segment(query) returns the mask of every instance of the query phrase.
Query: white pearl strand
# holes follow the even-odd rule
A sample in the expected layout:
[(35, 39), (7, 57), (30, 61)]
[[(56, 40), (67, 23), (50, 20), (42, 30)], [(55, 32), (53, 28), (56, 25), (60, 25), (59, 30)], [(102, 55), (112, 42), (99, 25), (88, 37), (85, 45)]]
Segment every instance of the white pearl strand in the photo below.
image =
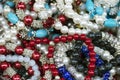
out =
[[(67, 17), (72, 18), (75, 24), (79, 24), (83, 27), (94, 31), (98, 30), (97, 31), (102, 28), (104, 27), (101, 27), (101, 25), (96, 24), (89, 21), (89, 14), (86, 14), (80, 15), (72, 9), (72, 6), (73, 0), (65, 0), (65, 4), (64, 6), (63, 0), (59, 0), (61, 1), (57, 0), (57, 5), (59, 9), (59, 11), (60, 9), (62, 13), (63, 12)], [(62, 3), (63, 3), (63, 4), (62, 5)]]
[[(57, 44), (56, 49), (57, 51), (55, 53), (55, 57), (54, 55), (56, 65), (59, 67), (65, 65), (66, 65), (69, 72), (74, 76), (76, 80), (84, 80), (84, 75), (83, 74), (76, 71), (75, 67), (74, 67), (70, 65), (69, 64), (70, 59), (66, 56), (65, 52), (73, 46), (70, 46), (70, 44), (60, 43), (61, 44)], [(98, 48), (100, 47), (95, 47), (95, 52), (97, 52), (101, 57), (102, 55), (102, 59), (109, 61), (108, 62), (112, 59), (113, 59), (113, 56), (109, 54), (111, 53), (108, 51), (103, 51), (105, 50)], [(115, 76), (116, 71), (114, 67), (110, 70), (110, 77), (109, 78), (110, 80), (113, 79), (114, 74)], [(91, 79), (96, 80), (98, 80), (103, 79), (97, 76)]]
[(38, 80), (40, 75), (39, 68), (38, 70), (38, 65), (36, 64), (34, 60), (33, 60), (28, 57), (26, 57), (15, 55), (11, 56), (13, 55), (6, 55), (8, 56), (2, 55), (0, 55), (0, 60), (1, 62), (5, 61), (10, 62), (18, 62), (16, 61), (28, 63), (29, 67), (30, 65), (34, 71), (34, 75), (29, 79), (27, 80)]

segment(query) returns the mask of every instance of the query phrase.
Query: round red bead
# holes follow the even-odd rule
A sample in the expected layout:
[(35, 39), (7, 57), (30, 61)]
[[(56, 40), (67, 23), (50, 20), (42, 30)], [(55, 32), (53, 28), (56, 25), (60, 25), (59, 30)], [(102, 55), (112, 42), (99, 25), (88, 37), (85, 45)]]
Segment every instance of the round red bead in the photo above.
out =
[(67, 40), (66, 36), (61, 36), (60, 40), (63, 42), (66, 42)]
[(24, 21), (25, 25), (30, 26), (31, 25), (33, 21), (33, 17), (29, 15), (28, 15), (24, 17)]
[(94, 51), (90, 51), (89, 54), (90, 57), (95, 57), (96, 55)]
[(50, 69), (55, 69), (56, 68), (55, 64), (51, 64), (49, 65)]
[(32, 55), (32, 58), (35, 60), (39, 60), (39, 59), (41, 55), (39, 52), (35, 51), (34, 52)]
[(93, 51), (94, 49), (94, 48), (93, 44), (92, 44), (88, 45), (88, 47), (89, 51)]
[(26, 8), (26, 4), (23, 2), (19, 2), (17, 5), (17, 9), (20, 9), (25, 10)]
[(12, 80), (21, 80), (21, 79), (20, 75), (16, 74), (12, 76)]
[(16, 54), (20, 55), (23, 54), (24, 48), (20, 46), (17, 46), (15, 49)]
[(1, 62), (0, 65), (0, 69), (2, 70), (6, 70), (9, 66), (10, 65), (6, 62)]
[(52, 72), (53, 76), (57, 76), (59, 74), (57, 69), (53, 69)]
[(90, 38), (86, 38), (85, 43), (88, 45), (92, 43), (90, 42), (92, 42)]
[(86, 35), (85, 34), (81, 34), (80, 36), (80, 40), (86, 40)]
[(48, 48), (48, 52), (53, 53), (54, 51), (54, 47), (53, 46), (49, 46)]
[(96, 66), (94, 65), (96, 64), (90, 63), (88, 66), (89, 70), (94, 70)]
[(90, 58), (90, 63), (95, 63), (96, 62), (96, 58)]
[(29, 43), (30, 46), (33, 47), (36, 45), (34, 40), (31, 40)]
[(48, 53), (47, 56), (49, 58), (53, 58), (53, 53)]
[(81, 2), (81, 0), (77, 0), (75, 1), (76, 5), (78, 5), (79, 6)]
[(6, 52), (7, 50), (5, 46), (0, 46), (0, 54), (6, 54)]
[(86, 76), (84, 80), (91, 80), (91, 77), (90, 76)]
[(29, 75), (33, 75), (34, 73), (33, 69), (31, 68), (33, 67), (29, 67), (27, 72), (28, 72)]
[(45, 44), (48, 44), (49, 42), (48, 38), (45, 38), (41, 41)]
[(49, 69), (49, 65), (48, 64), (44, 64), (43, 67), (43, 69), (44, 71)]
[(36, 44), (37, 44), (41, 43), (41, 39), (39, 38), (35, 38), (35, 40)]
[(20, 62), (15, 62), (14, 65), (15, 68), (20, 69), (22, 66)]
[(61, 14), (58, 16), (59, 22), (60, 20), (63, 25), (65, 23), (67, 19), (65, 15), (63, 14)]
[(55, 43), (59, 43), (60, 41), (60, 40), (57, 36), (54, 40)]
[(78, 34), (74, 34), (73, 37), (76, 41), (77, 40), (79, 39), (79, 35)]
[(73, 40), (73, 36), (72, 35), (68, 35), (67, 38), (68, 41), (72, 41)]
[(88, 75), (92, 77), (93, 75), (94, 77), (94, 71), (93, 70), (89, 70), (88, 73)]

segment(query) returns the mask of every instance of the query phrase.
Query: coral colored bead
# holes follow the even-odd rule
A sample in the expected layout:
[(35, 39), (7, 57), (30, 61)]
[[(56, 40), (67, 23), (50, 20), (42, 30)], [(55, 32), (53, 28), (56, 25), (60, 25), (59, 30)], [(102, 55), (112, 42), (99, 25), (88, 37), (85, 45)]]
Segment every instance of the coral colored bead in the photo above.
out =
[(94, 71), (93, 70), (89, 70), (88, 73), (88, 75), (92, 77), (93, 75), (94, 77)]
[(89, 51), (93, 51), (94, 49), (94, 47), (91, 43), (89, 46), (88, 44), (88, 49)]
[(66, 42), (67, 40), (66, 36), (61, 36), (60, 40), (63, 42)]
[(92, 42), (90, 38), (86, 38), (85, 43), (88, 45), (92, 43), (90, 42)]
[(57, 36), (54, 40), (55, 44), (56, 43), (60, 42), (60, 40)]
[(73, 36), (72, 35), (68, 35), (67, 38), (68, 41), (72, 41), (73, 40)]
[(90, 63), (95, 63), (96, 62), (96, 58), (90, 58)]
[(17, 9), (20, 9), (25, 10), (26, 8), (26, 6), (24, 2), (19, 2), (17, 5)]
[(42, 40), (39, 38), (35, 38), (35, 43), (37, 44), (41, 43)]
[(43, 70), (48, 70), (49, 69), (49, 65), (48, 64), (44, 64), (43, 66)]
[(6, 62), (1, 62), (0, 65), (0, 69), (2, 70), (6, 70), (9, 66), (10, 65)]
[(21, 80), (21, 79), (20, 75), (16, 74), (14, 76), (13, 74), (12, 80)]
[(86, 35), (85, 34), (81, 34), (80, 36), (80, 40), (86, 40)]
[(90, 70), (94, 70), (96, 66), (94, 65), (96, 64), (92, 64), (92, 63), (88, 65), (88, 69)]
[(28, 15), (24, 17), (24, 21), (25, 25), (30, 26), (32, 24), (33, 20), (32, 16)]
[(91, 77), (90, 76), (86, 76), (84, 80), (91, 80)]
[(20, 62), (15, 62), (14, 65), (15, 68), (20, 69), (22, 66)]
[(53, 46), (49, 46), (48, 49), (48, 50), (50, 53), (54, 52), (54, 47)]
[(59, 22), (60, 20), (63, 25), (65, 23), (67, 19), (65, 15), (63, 14), (61, 14), (58, 16)]
[(34, 52), (32, 55), (32, 58), (35, 60), (39, 60), (39, 59), (41, 55), (39, 52), (35, 51)]
[(5, 46), (0, 46), (0, 54), (5, 54), (7, 50)]
[(79, 39), (79, 35), (78, 34), (74, 34), (73, 37), (76, 41), (77, 40)]
[(24, 49), (20, 46), (17, 46), (15, 49), (16, 54), (20, 55), (23, 54)]
[(57, 69), (53, 69), (52, 72), (53, 76), (57, 76), (59, 74)]
[(27, 71), (28, 73), (28, 75), (33, 75), (34, 73), (33, 69), (31, 68), (33, 67), (29, 67)]

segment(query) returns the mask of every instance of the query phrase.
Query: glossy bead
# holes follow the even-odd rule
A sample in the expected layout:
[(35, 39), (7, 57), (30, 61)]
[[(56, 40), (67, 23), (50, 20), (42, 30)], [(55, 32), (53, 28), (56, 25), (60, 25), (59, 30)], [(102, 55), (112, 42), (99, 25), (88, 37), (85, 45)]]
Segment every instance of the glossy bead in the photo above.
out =
[(67, 40), (66, 36), (61, 36), (60, 40), (63, 42), (66, 42)]
[(78, 34), (74, 34), (73, 37), (76, 41), (77, 40), (79, 39), (79, 35)]
[(54, 54), (53, 56), (53, 53), (48, 53), (47, 56), (47, 58), (53, 58)]
[(95, 38), (95, 34), (93, 32), (89, 32), (87, 35), (87, 37), (94, 39)]
[(32, 58), (35, 60), (39, 60), (39, 59), (41, 55), (39, 52), (35, 51), (32, 55)]
[(86, 38), (85, 42), (87, 45), (91, 44), (92, 41), (90, 40), (92, 39)]
[(35, 43), (37, 44), (41, 43), (42, 40), (39, 38), (35, 38)]
[(55, 76), (57, 76), (59, 73), (57, 69), (53, 69), (52, 71), (52, 75)]
[(117, 27), (117, 21), (113, 19), (108, 19), (104, 22), (104, 26), (108, 28), (112, 28)]
[(65, 15), (63, 14), (61, 14), (58, 16), (59, 22), (60, 20), (63, 25), (65, 23), (67, 19)]
[(68, 35), (67, 38), (68, 41), (72, 41), (73, 40), (73, 36), (72, 35)]
[(114, 66), (118, 65), (117, 64), (116, 60), (115, 59), (111, 59), (113, 60), (110, 60), (110, 63)]
[(34, 73), (33, 69), (31, 68), (33, 67), (29, 67), (27, 71), (28, 73), (28, 75), (33, 75)]
[(0, 69), (2, 70), (6, 70), (9, 66), (10, 65), (6, 62), (1, 62), (0, 65)]
[(89, 51), (93, 51), (94, 50), (94, 46), (91, 44), (92, 45), (88, 45), (88, 49)]
[(94, 71), (92, 70), (88, 70), (88, 75), (90, 76), (94, 76)]
[(92, 52), (89, 52), (89, 56), (91, 57), (95, 57), (96, 55), (94, 51), (90, 51)]
[(9, 12), (7, 15), (8, 21), (12, 22), (10, 23), (16, 24), (17, 23), (19, 19), (18, 19), (17, 15), (12, 12)]
[(106, 70), (104, 65), (103, 65), (99, 66), (99, 68), (100, 74), (104, 74)]
[(20, 9), (25, 10), (26, 8), (26, 4), (23, 2), (19, 2), (17, 5), (17, 9)]
[(50, 69), (55, 69), (56, 67), (56, 65), (55, 64), (51, 64), (49, 65)]
[(5, 4), (11, 7), (14, 7), (15, 3), (12, 1), (6, 1), (6, 3)]
[(22, 55), (24, 50), (21, 46), (17, 46), (15, 49), (16, 54), (21, 55)]
[(111, 70), (112, 68), (113, 67), (111, 63), (106, 63), (105, 66), (106, 70)]
[(0, 54), (6, 54), (6, 52), (7, 50), (5, 46), (0, 46)]
[(96, 32), (95, 35), (95, 39), (97, 39), (97, 40), (102, 38), (102, 33), (100, 32)]
[(82, 65), (78, 65), (76, 66), (77, 70), (77, 71), (82, 72), (84, 71), (84, 66)]
[(29, 15), (28, 15), (24, 17), (24, 22), (26, 26), (30, 26), (31, 25), (33, 21), (33, 17)]
[(54, 40), (55, 44), (56, 43), (60, 42), (60, 40), (57, 36)]
[(102, 15), (104, 10), (103, 9), (102, 7), (96, 7), (95, 9), (95, 13), (98, 15)]
[(49, 65), (48, 64), (44, 64), (43, 66), (43, 70), (48, 70), (49, 69)]
[(96, 58), (90, 58), (90, 62), (93, 63), (97, 62), (96, 61)]
[(94, 2), (93, 4), (92, 0), (86, 0), (86, 5), (85, 3), (87, 11), (89, 11), (89, 12), (94, 10)]
[(48, 51), (53, 53), (54, 51), (54, 47), (53, 46), (49, 46), (48, 49)]
[(86, 40), (86, 35), (85, 34), (81, 34), (80, 36), (80, 40)]
[(36, 45), (34, 40), (30, 40), (29, 44), (32, 48), (33, 47)]
[(15, 62), (14, 65), (15, 68), (20, 69), (22, 65), (21, 64), (20, 62)]
[(35, 35), (36, 35), (37, 38), (45, 38), (48, 34), (47, 30), (43, 29), (38, 29), (40, 30), (37, 30)]
[(95, 64), (92, 64), (92, 63), (88, 65), (88, 68), (91, 70), (95, 70), (95, 66), (96, 68)]
[(20, 75), (16, 74), (12, 76), (12, 80), (21, 80), (21, 79)]
[(71, 62), (69, 62), (73, 65), (77, 65), (78, 63), (79, 62), (75, 59), (71, 59)]
[(86, 76), (84, 80), (91, 80), (91, 77), (90, 76)]

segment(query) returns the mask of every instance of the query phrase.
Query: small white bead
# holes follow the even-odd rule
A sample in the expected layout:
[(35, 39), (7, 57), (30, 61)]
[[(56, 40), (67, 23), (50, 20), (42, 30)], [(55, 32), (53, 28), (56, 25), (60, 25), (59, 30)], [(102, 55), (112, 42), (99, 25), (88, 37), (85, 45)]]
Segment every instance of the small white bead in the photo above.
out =
[(31, 68), (34, 70), (38, 70), (38, 66), (36, 65), (35, 65)]
[(30, 60), (30, 58), (28, 57), (24, 57), (24, 62), (29, 62)]
[(0, 59), (1, 63), (3, 60), (4, 62), (6, 58), (5, 55), (0, 55)]
[(69, 3), (69, 4), (74, 2), (72, 1), (74, 0), (65, 0), (65, 3)]
[(30, 60), (29, 63), (30, 66), (34, 66), (35, 65), (35, 61), (34, 60)]
[(33, 11), (29, 14), (35, 19), (37, 18), (37, 13)]
[(63, 26), (61, 29), (61, 32), (64, 34), (68, 33), (68, 27), (67, 26)]
[(68, 65), (70, 60), (69, 59), (68, 57), (65, 57), (63, 61), (64, 64), (67, 65)]
[(18, 56), (16, 55), (14, 55), (12, 56), (13, 60), (12, 61), (14, 62), (18, 61)]
[(24, 57), (22, 56), (18, 56), (18, 60), (19, 62), (23, 62), (24, 61)]
[(55, 24), (55, 28), (56, 30), (60, 30), (62, 28), (62, 24), (60, 22), (56, 22)]
[(41, 2), (38, 2), (34, 3), (33, 7), (35, 11), (41, 11), (39, 10), (44, 9), (44, 4), (40, 3)]
[(71, 35), (75, 34), (75, 29), (74, 28), (70, 28), (68, 31), (68, 34)]
[(42, 11), (38, 13), (38, 17), (41, 19), (47, 19), (48, 18), (48, 14), (47, 11)]
[(12, 60), (12, 56), (11, 55), (7, 55), (6, 58), (6, 59), (7, 62), (11, 62)]
[(0, 39), (0, 45), (5, 45), (6, 42), (4, 38)]

